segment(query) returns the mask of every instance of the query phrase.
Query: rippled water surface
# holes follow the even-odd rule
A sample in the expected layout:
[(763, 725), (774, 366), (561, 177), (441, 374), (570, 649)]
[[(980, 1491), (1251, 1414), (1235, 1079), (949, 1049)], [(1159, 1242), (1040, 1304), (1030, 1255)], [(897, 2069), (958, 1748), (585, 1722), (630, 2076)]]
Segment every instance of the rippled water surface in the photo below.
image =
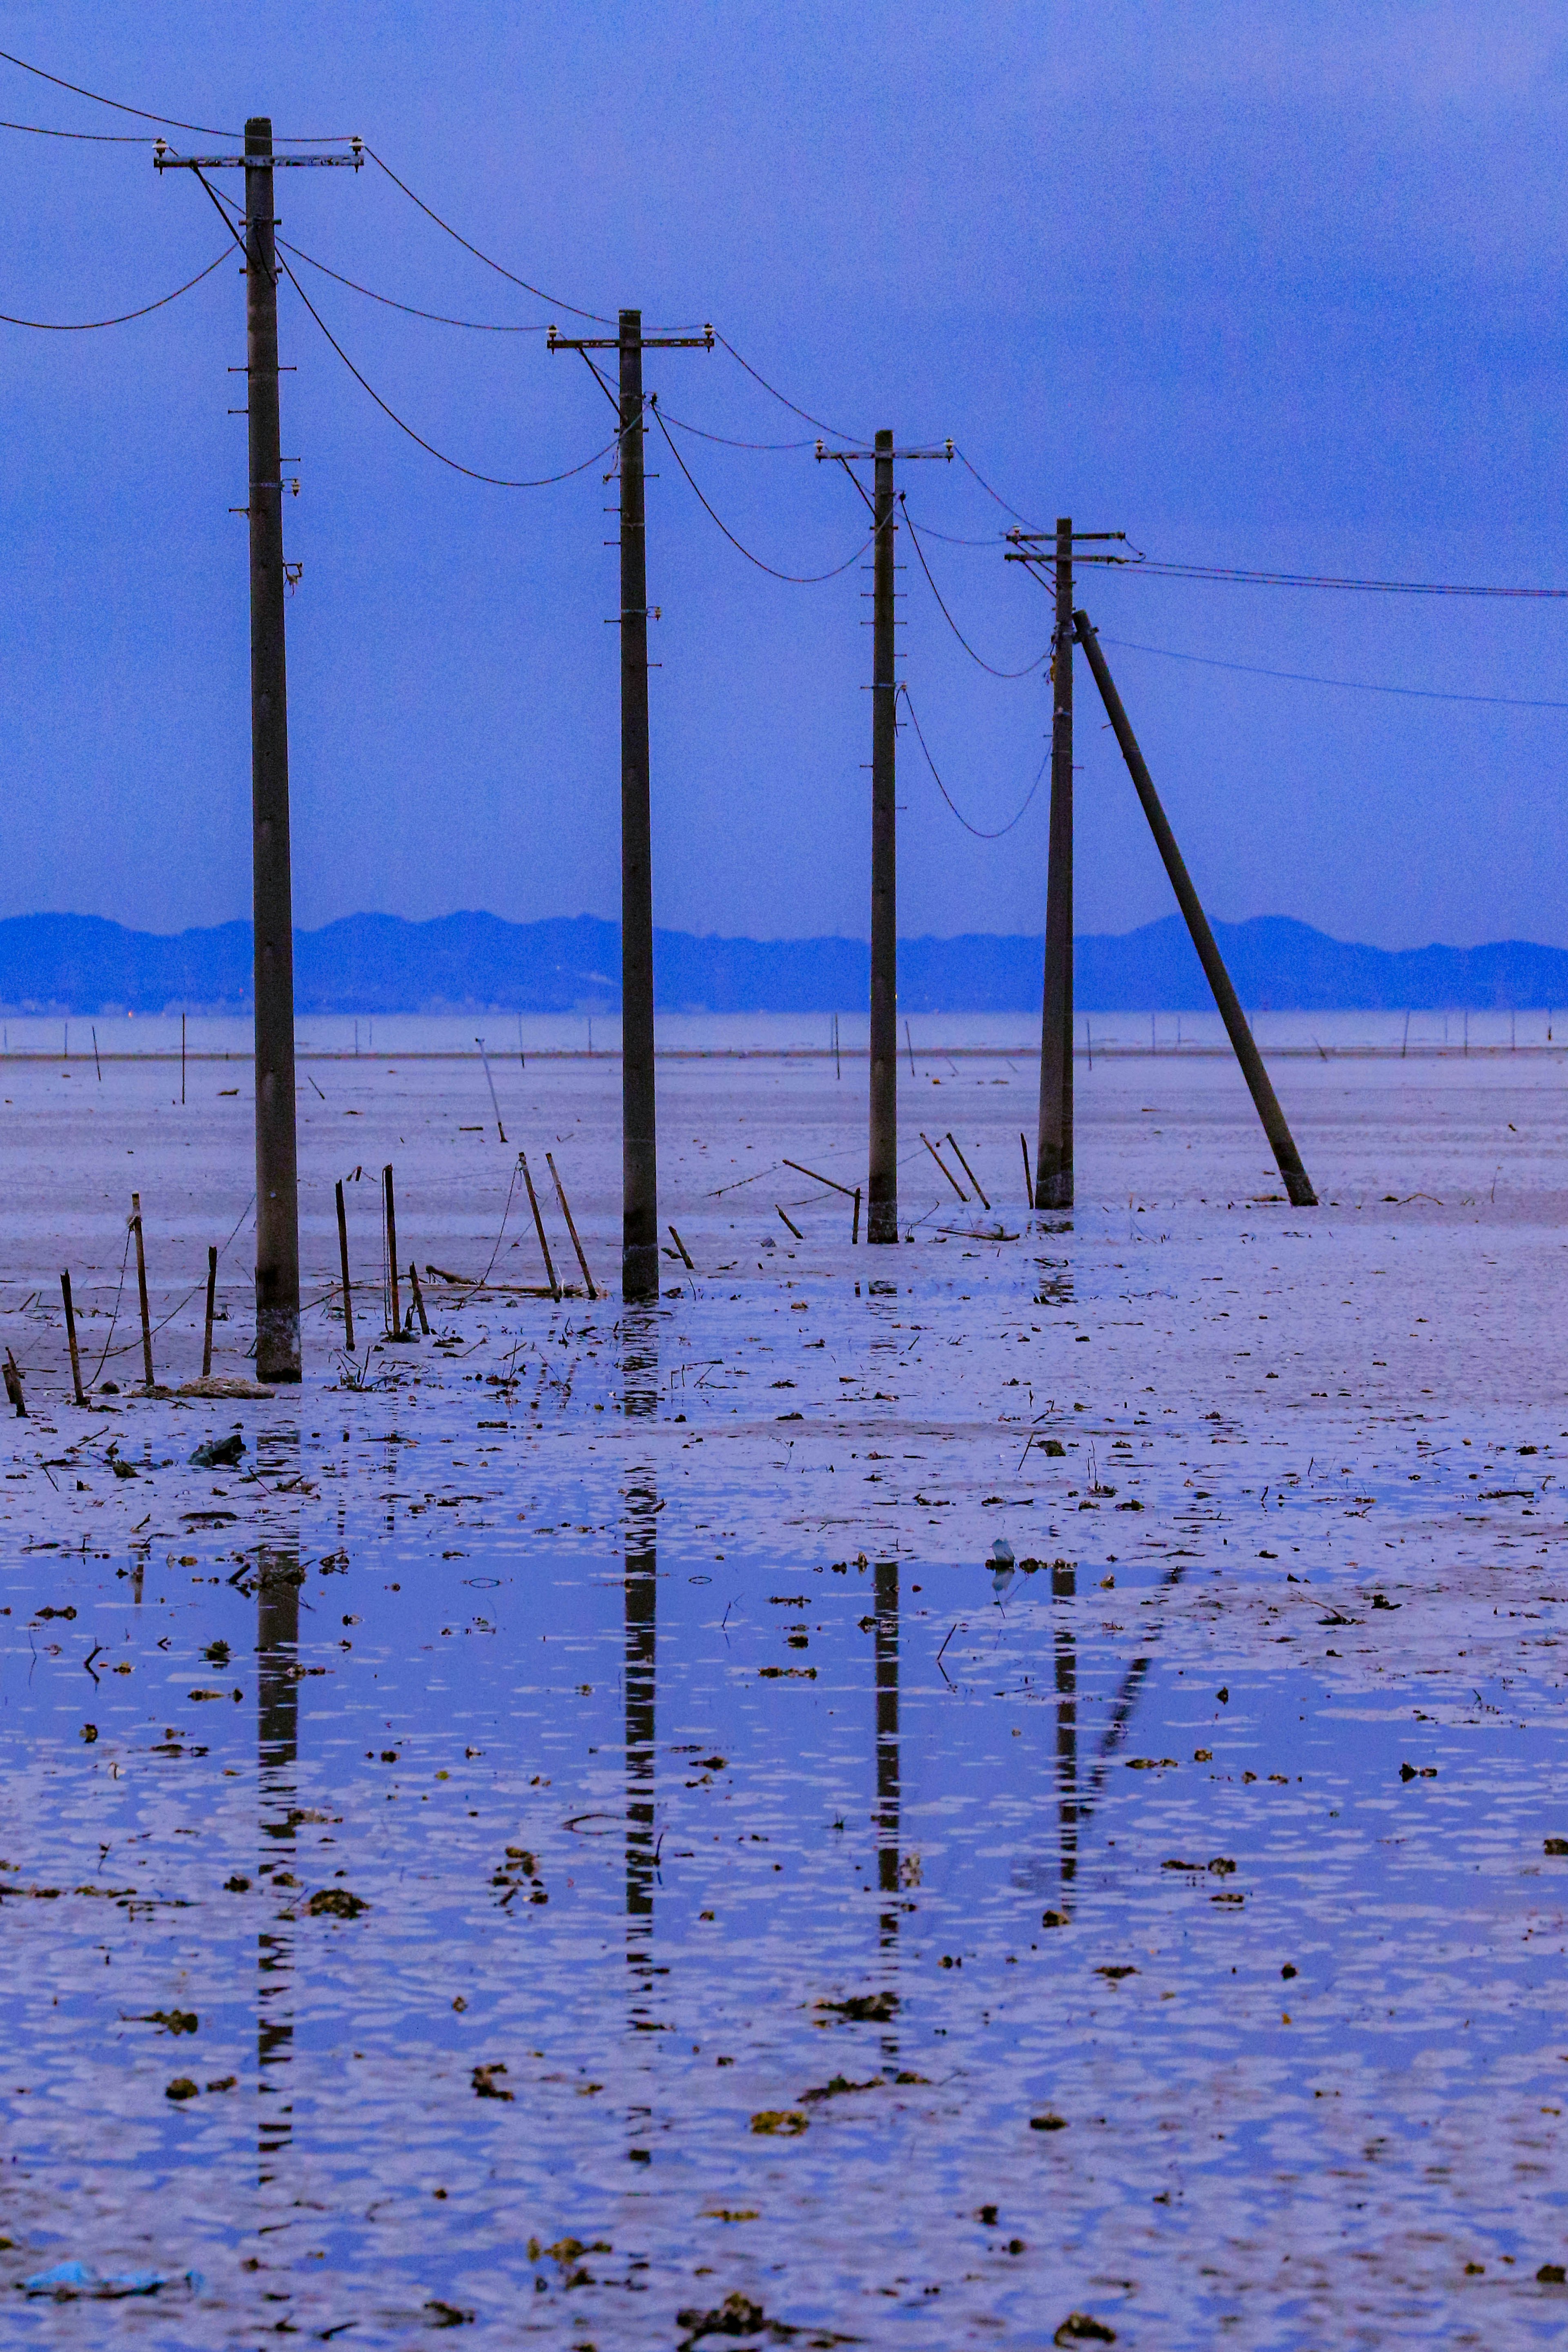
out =
[(12, 1558), (3, 1572), (4, 2228), (8, 2341), (242, 2346), (276, 2332), (380, 2346), (463, 2325), (498, 2343), (649, 2347), (691, 2343), (1047, 2344), (1076, 2313), (1130, 2345), (1552, 2342), (1568, 2323), (1568, 2291), (1536, 2274), (1564, 2253), (1560, 2150), (1568, 2053), (1562, 2007), (1566, 1860), (1542, 1851), (1568, 1822), (1556, 1695), (1514, 1676), (1503, 1712), (1459, 1682), (1360, 1702), (1296, 1662), (1276, 1673), (1237, 1653), (1173, 1565), (1105, 1591), (1087, 1566), (994, 1580), (981, 1568), (701, 1560), (659, 1553), (655, 1496), (631, 1494), (625, 1549), (590, 1561), (500, 1538), (449, 1561), (397, 1539), (334, 1557)]

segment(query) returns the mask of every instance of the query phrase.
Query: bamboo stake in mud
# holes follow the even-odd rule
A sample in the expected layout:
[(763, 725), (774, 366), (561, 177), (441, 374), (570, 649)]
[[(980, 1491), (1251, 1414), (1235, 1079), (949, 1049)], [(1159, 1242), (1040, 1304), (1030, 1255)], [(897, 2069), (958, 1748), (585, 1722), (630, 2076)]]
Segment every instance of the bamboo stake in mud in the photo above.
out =
[(341, 1263), (345, 1329), (345, 1346), (348, 1352), (355, 1352), (352, 1303), (345, 1202), (342, 1181), (339, 1180), (336, 1185), (336, 1206)]
[(856, 1186), (853, 1196), (852, 1246), (858, 1245), (859, 1238), (858, 1229), (859, 1225), (862, 1194), (860, 1187)]
[(71, 1367), (75, 1403), (84, 1408), (88, 1402), (82, 1384), (69, 1272), (63, 1270), (60, 1277), (64, 1312)]
[(393, 1164), (387, 1163), (384, 1169), (384, 1190), (390, 1307), (389, 1329), (395, 1337), (401, 1331)]
[(1299, 1207), (1317, 1205), (1317, 1197), (1303, 1165), (1233, 985), (1184, 861), (1087, 614), (1080, 611), (1074, 614), (1074, 625), (1154, 837), (1292, 1204)]
[(216, 1245), (209, 1244), (207, 1271), (202, 1378), (205, 1380), (211, 1373), (218, 1253)]
[(967, 1196), (941, 1159), (939, 1153), (922, 1131), (920, 1139), (961, 1202), (967, 1202)]
[(98, 1083), (101, 1084), (101, 1066), (96, 1035), (96, 1027), (92, 1024), (90, 1032), (92, 1037), (96, 1072)]
[(504, 1144), (507, 1140), (493, 1079), (482, 1037), (476, 1037), (476, 1043), (479, 1046), (495, 1113), (499, 1138)]
[(950, 1131), (945, 1138), (955, 1153), (984, 1208), (989, 1212), (991, 1205), (988, 1200), (952, 1135)]
[(1035, 1193), (1031, 1173), (1026, 1136), (1020, 1130), (1020, 1141), (1026, 1177), (1026, 1202), (1032, 1209), (1035, 1202)]
[(416, 1261), (411, 1259), (408, 1271), (413, 1301), (421, 1329), (425, 1336), (429, 1336), (430, 1328), (423, 1299)]
[(695, 1272), (694, 1264), (677, 1229), (670, 1223), (668, 1228), (676, 1244), (677, 1249), (687, 1270)]
[(562, 1294), (546, 1238), (540, 1208), (524, 1152), (520, 1150), (519, 1163), (523, 1174), (552, 1299), (558, 1303)]
[(132, 1228), (134, 1233), (145, 1381), (148, 1390), (155, 1386), (141, 1206), (139, 1193), (132, 1192)]
[(776, 1212), (793, 1235), (798, 1240), (804, 1239), (803, 1234), (779, 1204), (775, 1204)]
[(546, 1157), (560, 1204), (582, 1273), (588, 1298), (595, 1301), (599, 1294), (594, 1283), (577, 1232), (562, 1181), (551, 1153), (547, 1150)]

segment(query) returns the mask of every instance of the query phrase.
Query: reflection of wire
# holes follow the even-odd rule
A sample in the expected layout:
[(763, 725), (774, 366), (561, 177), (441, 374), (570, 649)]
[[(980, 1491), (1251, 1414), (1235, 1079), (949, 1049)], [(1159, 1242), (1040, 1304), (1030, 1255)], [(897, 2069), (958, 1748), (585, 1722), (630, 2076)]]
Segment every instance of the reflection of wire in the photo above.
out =
[(61, 332), (87, 331), (118, 325), (143, 317), (173, 302), (211, 275), (228, 257), (226, 249), (195, 277), (169, 294), (130, 313), (95, 321), (75, 322), (45, 322), (0, 314), (0, 321), (42, 331)]
[(859, 437), (830, 425), (797, 405), (769, 383), (740, 354), (722, 334), (716, 334), (716, 340), (736, 362), (773, 398), (794, 414), (819, 427), (822, 431), (834, 434), (838, 437), (850, 440)]
[[(953, 620), (937, 586), (921, 545), (919, 536), (905, 509), (904, 520), (923, 572), (945, 620), (958, 641), (977, 665), (995, 677), (1012, 680), (1026, 676), (1039, 668), (1049, 657), (1049, 646), (1029, 663), (1017, 670), (1003, 670), (993, 666), (976, 652)], [(903, 493), (899, 503), (903, 507)]]
[(279, 237), (276, 239), (277, 244), (313, 268), (373, 300), (421, 319), (472, 331), (506, 334), (538, 333), (547, 331), (542, 324), (506, 324), (475, 321), (431, 312), (385, 296), (343, 275)]
[(959, 822), (975, 837), (989, 840), (996, 839), (1014, 829), (1026, 812), (1037, 793), (1051, 757), (1051, 750), (1048, 744), (1036, 776), (1023, 803), (1014, 817), (1005, 824), (992, 831), (974, 826), (963, 814), (948, 792), (933, 761), (910, 698), (907, 684), (900, 682), (899, 691), (902, 697), (928, 766), (942, 797)]
[(614, 324), (614, 320), (552, 296), (506, 268), (461, 235), (420, 198), (367, 143), (363, 151), (412, 203), (475, 257), (537, 299), (595, 323)]
[(869, 542), (869, 538), (861, 541), (842, 562), (821, 573), (814, 575), (794, 575), (779, 571), (754, 555), (739, 541), (720, 518), (696, 482), (665, 425), (654, 395), (647, 404), (681, 471), (705, 510), (728, 541), (752, 563), (773, 578), (793, 584), (816, 584), (842, 573), (857, 562)]
[(574, 466), (551, 477), (530, 478), (496, 478), (468, 467), (446, 455), (405, 421), (372, 386), (342, 348), (304, 291), (289, 265), (285, 261), (280, 265), (305, 307), (342, 362), (379, 408), (412, 440), (447, 467), (470, 479), (493, 487), (518, 488), (547, 487), (573, 478), (600, 461), (616, 445), (613, 440)]

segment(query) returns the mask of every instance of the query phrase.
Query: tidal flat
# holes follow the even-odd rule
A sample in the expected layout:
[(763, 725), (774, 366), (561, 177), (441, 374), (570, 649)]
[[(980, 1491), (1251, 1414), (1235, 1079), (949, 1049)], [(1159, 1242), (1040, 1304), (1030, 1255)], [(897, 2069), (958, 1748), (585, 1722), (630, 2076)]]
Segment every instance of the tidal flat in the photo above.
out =
[[(1178, 1054), (1079, 1063), (1079, 1204), (1068, 1220), (1023, 1207), (1036, 1070), (1015, 1052), (915, 1053), (901, 1073), (900, 1244), (852, 1244), (849, 1188), (864, 1181), (865, 1064), (802, 1055), (660, 1065), (665, 1295), (647, 1310), (618, 1300), (619, 1064), (493, 1055), (500, 1122), (477, 1062), (366, 1055), (300, 1061), (306, 1381), (267, 1397), (179, 1395), (200, 1371), (206, 1245), (222, 1244), (213, 1373), (247, 1378), (248, 1070), (164, 1062), (5, 1063), (0, 1329), (26, 1385), (0, 1451), (0, 1935), (5, 1948), (0, 2277), (17, 2343), (238, 2347), (272, 2335), (400, 2346), (437, 2326), (581, 2351), (721, 2344), (1288, 2346), (1552, 2342), (1568, 2322), (1562, 2173), (1568, 1817), (1561, 1662), (1564, 1633), (1564, 1089), (1556, 1052), (1289, 1060), (1274, 1073), (1322, 1205), (1288, 1206), (1232, 1065)], [(379, 1181), (395, 1169), (402, 1323), (415, 1262), (430, 1330), (390, 1339)], [(156, 1376), (148, 1397), (126, 1218), (141, 1193)], [(345, 1351), (333, 1185), (346, 1179), (357, 1348)], [(60, 1269), (72, 1271), (88, 1409), (71, 1401)], [(588, 1297), (544, 1158), (568, 1193), (597, 1298)], [(517, 1168), (534, 1174), (557, 1298)]]

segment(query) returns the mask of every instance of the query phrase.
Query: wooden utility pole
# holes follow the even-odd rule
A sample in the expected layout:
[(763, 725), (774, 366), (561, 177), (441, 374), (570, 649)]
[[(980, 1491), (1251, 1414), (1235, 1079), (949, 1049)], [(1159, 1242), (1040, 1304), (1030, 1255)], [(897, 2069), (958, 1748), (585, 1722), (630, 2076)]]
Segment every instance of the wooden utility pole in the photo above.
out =
[(1039, 1101), (1035, 1208), (1069, 1211), (1074, 1204), (1073, 935), (1074, 900), (1073, 842), (1072, 534), (1070, 517), (1058, 519), (1055, 565), (1056, 606), (1051, 677), (1053, 694), (1051, 770)]
[(256, 116), (247, 121), (244, 155), (173, 156), (161, 138), (155, 144), (154, 167), (192, 169), (203, 182), (207, 170), (243, 169), (246, 193), (242, 244), (247, 288), (247, 403), (249, 463), (246, 512), (249, 531), (253, 856), (255, 1107), (257, 1187), (256, 1374), (262, 1382), (296, 1382), (301, 1378), (290, 847), (284, 606), (286, 583), (283, 547), (274, 194), (274, 165), (361, 167), (360, 142), (347, 154), (274, 155), (271, 118)]
[[(1032, 1206), (1038, 1210), (1070, 1210), (1074, 1204), (1074, 1000), (1073, 570), (1075, 541), (1122, 540), (1121, 532), (1074, 533), (1070, 517), (1058, 517), (1054, 534), (1010, 530), (1008, 561), (1024, 562), (1039, 579), (1048, 565), (1053, 574), (1055, 609), (1049, 676), (1053, 691), (1049, 816), (1038, 1125)], [(1118, 562), (1114, 556), (1091, 556), (1080, 561)]]
[(895, 605), (893, 434), (884, 429), (876, 433), (874, 467), (872, 786), (869, 1037), (869, 1139), (867, 1240), (874, 1244), (898, 1242), (897, 1120), (897, 898)]
[(898, 1242), (897, 1141), (898, 1138), (896, 739), (898, 682), (895, 672), (896, 644), (895, 458), (952, 457), (952, 447), (896, 451), (891, 430), (877, 431), (872, 450), (830, 450), (819, 440), (816, 457), (850, 465), (870, 458), (874, 470), (872, 513), (873, 579), (872, 781), (868, 1155), (867, 1239), (874, 1244)]
[(640, 310), (622, 310), (616, 339), (562, 338), (550, 329), (549, 350), (615, 350), (618, 355), (618, 427), (621, 530), (620, 534), (623, 1138), (623, 1295), (627, 1300), (657, 1298), (659, 1280), (657, 1156), (646, 530), (644, 487), (644, 404), (642, 354), (646, 349), (714, 348), (711, 327), (700, 336), (644, 337)]

